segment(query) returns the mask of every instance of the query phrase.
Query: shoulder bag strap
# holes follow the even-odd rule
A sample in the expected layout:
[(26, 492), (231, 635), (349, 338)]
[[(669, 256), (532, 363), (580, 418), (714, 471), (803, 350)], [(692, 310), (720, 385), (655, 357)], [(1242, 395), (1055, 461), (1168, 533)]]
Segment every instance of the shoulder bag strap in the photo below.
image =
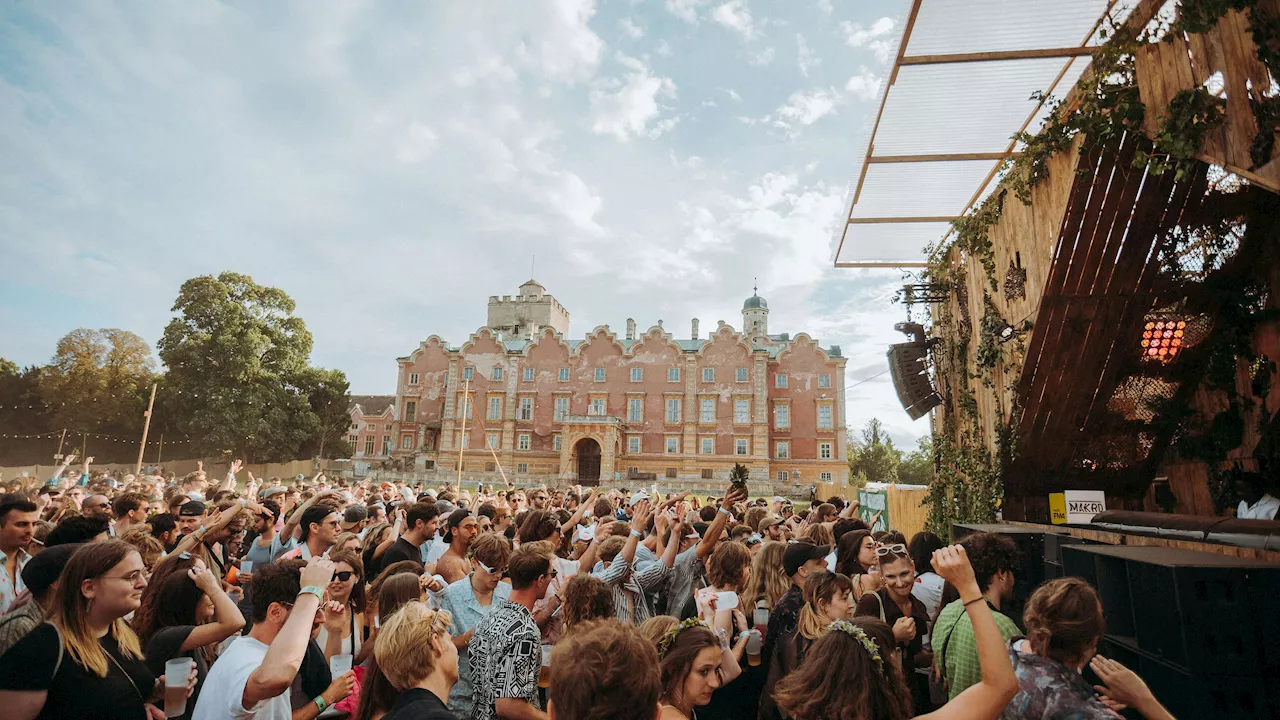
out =
[(887, 623), (885, 609), (883, 599), (880, 595), (878, 590), (873, 593), (876, 597), (879, 608), (879, 619), (883, 622)]
[(58, 647), (57, 658), (55, 663), (55, 667), (50, 679), (51, 682), (58, 672), (60, 668), (65, 650), (63, 637), (60, 628), (55, 624), (51, 622), (49, 624), (54, 627), (58, 643)]

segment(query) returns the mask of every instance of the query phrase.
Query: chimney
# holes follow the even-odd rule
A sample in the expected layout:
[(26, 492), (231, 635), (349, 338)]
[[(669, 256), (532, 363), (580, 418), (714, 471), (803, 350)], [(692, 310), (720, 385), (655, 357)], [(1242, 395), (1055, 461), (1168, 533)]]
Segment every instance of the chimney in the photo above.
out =
[(636, 324), (634, 319), (628, 318), (626, 321), (626, 340), (634, 340), (636, 335)]
[(699, 322), (698, 318), (693, 318), (691, 324), (691, 340), (699, 340)]

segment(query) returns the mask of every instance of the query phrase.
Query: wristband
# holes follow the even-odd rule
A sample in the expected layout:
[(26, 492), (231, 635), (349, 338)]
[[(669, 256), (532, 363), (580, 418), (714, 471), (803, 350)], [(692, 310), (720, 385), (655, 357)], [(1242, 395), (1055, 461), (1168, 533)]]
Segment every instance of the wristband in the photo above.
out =
[(750, 636), (752, 630), (745, 630), (737, 635), (736, 640), (741, 640), (742, 638)]
[(324, 590), (316, 586), (310, 585), (301, 588), (298, 595), (299, 597), (304, 594), (311, 594), (315, 596), (318, 601), (323, 601)]
[(319, 712), (322, 713), (325, 711), (329, 704), (324, 700), (323, 696), (317, 696), (313, 700), (317, 707)]
[(969, 601), (963, 603), (963, 606), (967, 608), (969, 605), (986, 600), (984, 596), (980, 596)]
[(630, 535), (638, 539), (643, 539), (644, 535), (638, 531), (634, 530), (630, 530)]
[(727, 516), (731, 515), (731, 512), (723, 507), (724, 506), (721, 506), (717, 508), (717, 512), (723, 514)]

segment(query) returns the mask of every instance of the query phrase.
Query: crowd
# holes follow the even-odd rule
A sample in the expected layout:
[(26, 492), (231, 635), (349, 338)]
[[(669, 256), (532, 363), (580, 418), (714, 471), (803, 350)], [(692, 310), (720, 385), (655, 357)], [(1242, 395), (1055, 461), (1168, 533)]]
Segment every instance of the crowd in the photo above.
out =
[(720, 498), (575, 488), (413, 488), (404, 483), (317, 477), (257, 480), (234, 461), (224, 476), (96, 473), (88, 457), (76, 473), (68, 461), (51, 479), (6, 482), (0, 502), (0, 713), (10, 720), (116, 718), (438, 720), (465, 718), (600, 720), (774, 719), (833, 720), (1110, 718), (1127, 706), (1149, 719), (1171, 717), (1134, 672), (1096, 654), (1104, 623), (1098, 596), (1089, 584), (1070, 578), (1045, 582), (1026, 602), (1022, 629), (1000, 611), (1012, 597), (1018, 552), (1006, 537), (980, 533), (947, 547), (932, 533), (873, 532), (839, 496), (797, 511), (783, 498), (749, 500), (745, 488), (729, 486)]

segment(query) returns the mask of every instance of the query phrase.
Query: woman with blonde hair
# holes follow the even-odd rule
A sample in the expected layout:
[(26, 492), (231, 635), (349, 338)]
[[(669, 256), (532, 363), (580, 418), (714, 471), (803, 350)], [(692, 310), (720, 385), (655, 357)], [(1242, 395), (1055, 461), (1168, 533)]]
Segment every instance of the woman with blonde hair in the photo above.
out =
[(758, 610), (764, 610), (766, 615), (771, 612), (778, 602), (791, 586), (791, 579), (786, 575), (783, 565), (783, 555), (788, 544), (784, 542), (771, 541), (764, 544), (763, 548), (753, 555), (751, 573), (747, 594), (748, 606)]
[(853, 585), (850, 579), (842, 574), (822, 572), (809, 576), (803, 588), (805, 602), (800, 611), (796, 630), (785, 634), (777, 640), (768, 666), (769, 670), (761, 697), (758, 717), (762, 720), (781, 717), (772, 698), (773, 690), (779, 681), (804, 664), (807, 652), (813, 643), (827, 633), (831, 624), (837, 620), (851, 618), (854, 604), (852, 597)]
[(452, 616), (446, 611), (432, 611), (420, 600), (408, 603), (391, 615), (375, 643), (375, 658), (390, 684), (399, 694), (384, 720), (456, 720), (456, 716), (445, 706), (450, 691), (458, 679), (458, 653), (448, 629)]
[(810, 523), (800, 532), (800, 540), (808, 540), (818, 546), (825, 546), (832, 547), (836, 544), (832, 528), (827, 524)]
[[(68, 561), (58, 581), (49, 614), (49, 622), (36, 628), (0, 657), (0, 704), (7, 720), (102, 718), (136, 720), (156, 711), (147, 707), (162, 687), (144, 662), (139, 640), (123, 618), (140, 607), (142, 592), (147, 583), (146, 570), (139, 552), (124, 541), (110, 540), (83, 545)], [(187, 684), (194, 688), (194, 666)]]
[(679, 619), (668, 615), (658, 615), (645, 620), (638, 628), (638, 632), (647, 640), (653, 643), (656, 647), (659, 641), (673, 628), (680, 622)]

